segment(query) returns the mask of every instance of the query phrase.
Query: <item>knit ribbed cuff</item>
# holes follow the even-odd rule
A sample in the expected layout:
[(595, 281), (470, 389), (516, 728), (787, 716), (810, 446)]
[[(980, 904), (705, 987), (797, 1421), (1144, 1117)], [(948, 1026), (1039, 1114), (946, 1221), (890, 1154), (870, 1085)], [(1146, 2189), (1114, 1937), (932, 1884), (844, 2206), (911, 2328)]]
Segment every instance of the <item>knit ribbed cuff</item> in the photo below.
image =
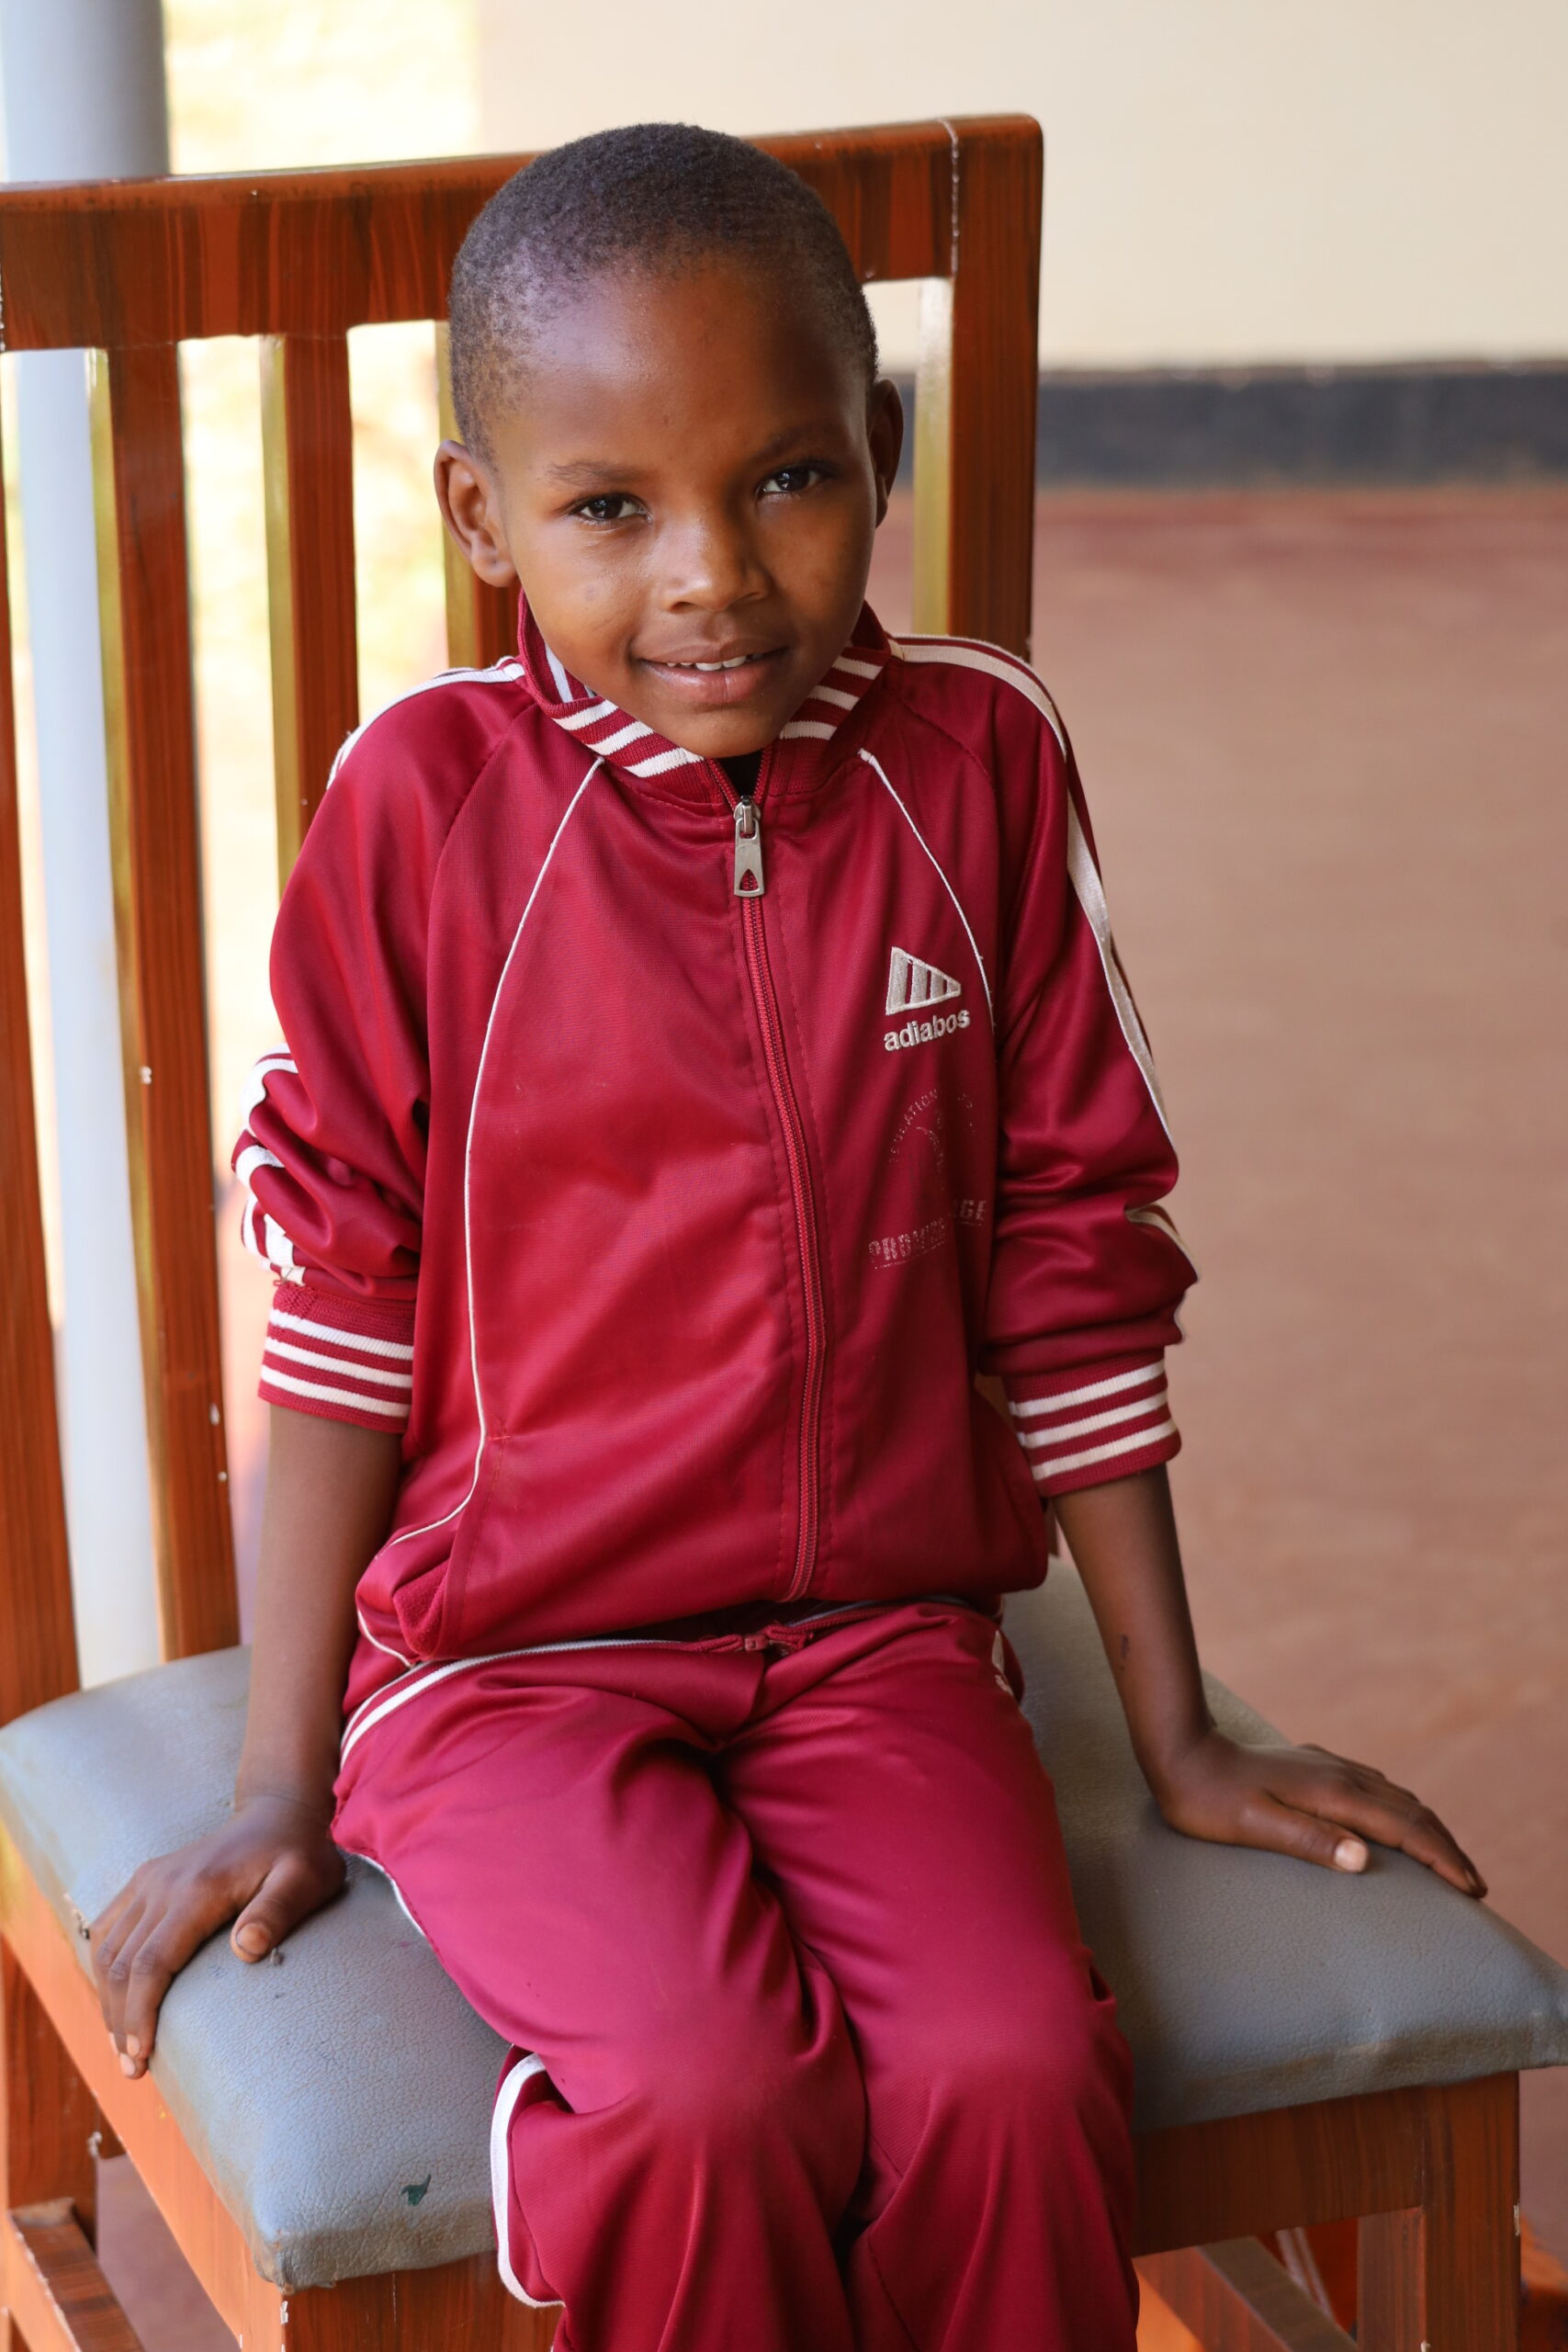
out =
[(268, 1404), (376, 1430), (400, 1434), (408, 1420), (412, 1390), (413, 1306), (358, 1300), (287, 1282), (278, 1284), (266, 1331), (258, 1395)]
[(1170, 1416), (1163, 1354), (1142, 1359), (1121, 1358), (1106, 1363), (1051, 1375), (1022, 1375), (1006, 1382), (1010, 1411), (1034, 1478), (1047, 1498), (1130, 1476), (1169, 1460), (1179, 1450), (1180, 1437)]

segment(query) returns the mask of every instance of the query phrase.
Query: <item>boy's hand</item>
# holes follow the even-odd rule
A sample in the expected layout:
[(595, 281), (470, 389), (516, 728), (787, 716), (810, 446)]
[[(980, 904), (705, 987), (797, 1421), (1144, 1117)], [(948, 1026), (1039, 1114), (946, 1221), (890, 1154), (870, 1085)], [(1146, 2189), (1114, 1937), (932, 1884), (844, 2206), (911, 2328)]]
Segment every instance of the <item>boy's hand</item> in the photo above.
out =
[(1367, 1868), (1368, 1838), (1408, 1853), (1461, 1892), (1477, 1898), (1487, 1892), (1480, 1874), (1442, 1823), (1412, 1794), (1374, 1770), (1313, 1746), (1246, 1747), (1211, 1728), (1151, 1777), (1163, 1816), (1174, 1827), (1195, 1838), (1279, 1851), (1342, 1871), (1358, 1872)]
[(301, 1921), (330, 1900), (344, 1883), (344, 1867), (320, 1807), (283, 1796), (261, 1795), (244, 1801), (222, 1827), (166, 1856), (141, 1865), (89, 1930), (102, 2012), (128, 2076), (142, 2075), (153, 2045), (159, 2011), (169, 1984), (199, 1947), (228, 1920), (235, 1920), (230, 1941), (240, 1959), (264, 1960)]

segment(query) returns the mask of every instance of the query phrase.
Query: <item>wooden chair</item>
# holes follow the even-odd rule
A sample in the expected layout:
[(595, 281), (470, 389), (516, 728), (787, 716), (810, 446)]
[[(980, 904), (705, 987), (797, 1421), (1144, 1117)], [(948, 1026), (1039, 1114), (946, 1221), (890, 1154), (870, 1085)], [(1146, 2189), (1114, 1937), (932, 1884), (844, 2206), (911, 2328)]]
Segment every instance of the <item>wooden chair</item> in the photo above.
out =
[[(243, 1710), (220, 1374), (213, 1216), (178, 343), (235, 334), (261, 340), (280, 865), (287, 872), (356, 705), (347, 330), (364, 322), (440, 320), (451, 260), (470, 217), (522, 157), (350, 171), (5, 190), (0, 196), (4, 347), (94, 352), (104, 629), (132, 1187), (164, 1657), (154, 1673), (79, 1695), (46, 1301), (21, 932), (7, 606), (0, 585), (0, 1188), (9, 1228), (0, 1361), (0, 1987), (4, 2004), (0, 2352), (130, 2352), (136, 2341), (94, 2257), (95, 2153), (127, 2149), (224, 2321), (249, 2352), (473, 2345), (476, 2352), (545, 2352), (554, 2323), (504, 2295), (491, 2256), (482, 2157), (496, 2045), (367, 1871), (268, 1969), (244, 1970), (211, 1944), (172, 1992), (152, 2076), (128, 2084), (99, 2024), (81, 1928), (137, 1860), (192, 1835), (224, 1810)], [(1258, 2233), (1356, 2214), (1361, 2224), (1362, 2352), (1503, 2352), (1516, 2327), (1516, 2069), (1568, 2057), (1565, 1980), (1499, 1923), (1392, 1861), (1359, 1885), (1170, 1838), (1140, 1792), (1075, 1582), (1066, 1571), (1010, 1622), (1029, 1657), (1038, 1731), (1059, 1785), (1088, 1929), (1122, 1996), (1143, 2080), (1141, 2252), (1157, 2287), (1214, 2348), (1348, 2344), (1254, 2243)], [(769, 141), (833, 207), (863, 277), (927, 279), (917, 408), (917, 627), (1029, 645), (1042, 147), (1033, 123), (1001, 119)], [(457, 565), (447, 575), (451, 660), (489, 661), (511, 645), (512, 614)]]

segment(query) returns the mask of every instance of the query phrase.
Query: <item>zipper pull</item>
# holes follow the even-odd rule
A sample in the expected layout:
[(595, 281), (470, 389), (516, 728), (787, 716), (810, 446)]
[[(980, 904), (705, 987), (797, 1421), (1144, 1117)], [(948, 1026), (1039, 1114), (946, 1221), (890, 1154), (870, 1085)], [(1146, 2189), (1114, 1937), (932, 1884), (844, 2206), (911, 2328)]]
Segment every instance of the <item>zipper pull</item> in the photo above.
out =
[(762, 853), (761, 819), (754, 799), (748, 796), (738, 799), (735, 809), (735, 857), (734, 895), (743, 897), (761, 896), (765, 888)]

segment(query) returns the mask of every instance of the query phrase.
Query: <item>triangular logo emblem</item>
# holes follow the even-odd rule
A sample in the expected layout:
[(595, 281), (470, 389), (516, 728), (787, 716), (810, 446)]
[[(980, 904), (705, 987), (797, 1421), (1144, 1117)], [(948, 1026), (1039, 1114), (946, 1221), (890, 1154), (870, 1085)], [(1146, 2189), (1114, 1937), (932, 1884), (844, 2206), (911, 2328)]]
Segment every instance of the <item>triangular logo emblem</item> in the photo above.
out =
[(885, 1011), (890, 1015), (961, 996), (961, 983), (932, 966), (897, 947), (892, 949)]

